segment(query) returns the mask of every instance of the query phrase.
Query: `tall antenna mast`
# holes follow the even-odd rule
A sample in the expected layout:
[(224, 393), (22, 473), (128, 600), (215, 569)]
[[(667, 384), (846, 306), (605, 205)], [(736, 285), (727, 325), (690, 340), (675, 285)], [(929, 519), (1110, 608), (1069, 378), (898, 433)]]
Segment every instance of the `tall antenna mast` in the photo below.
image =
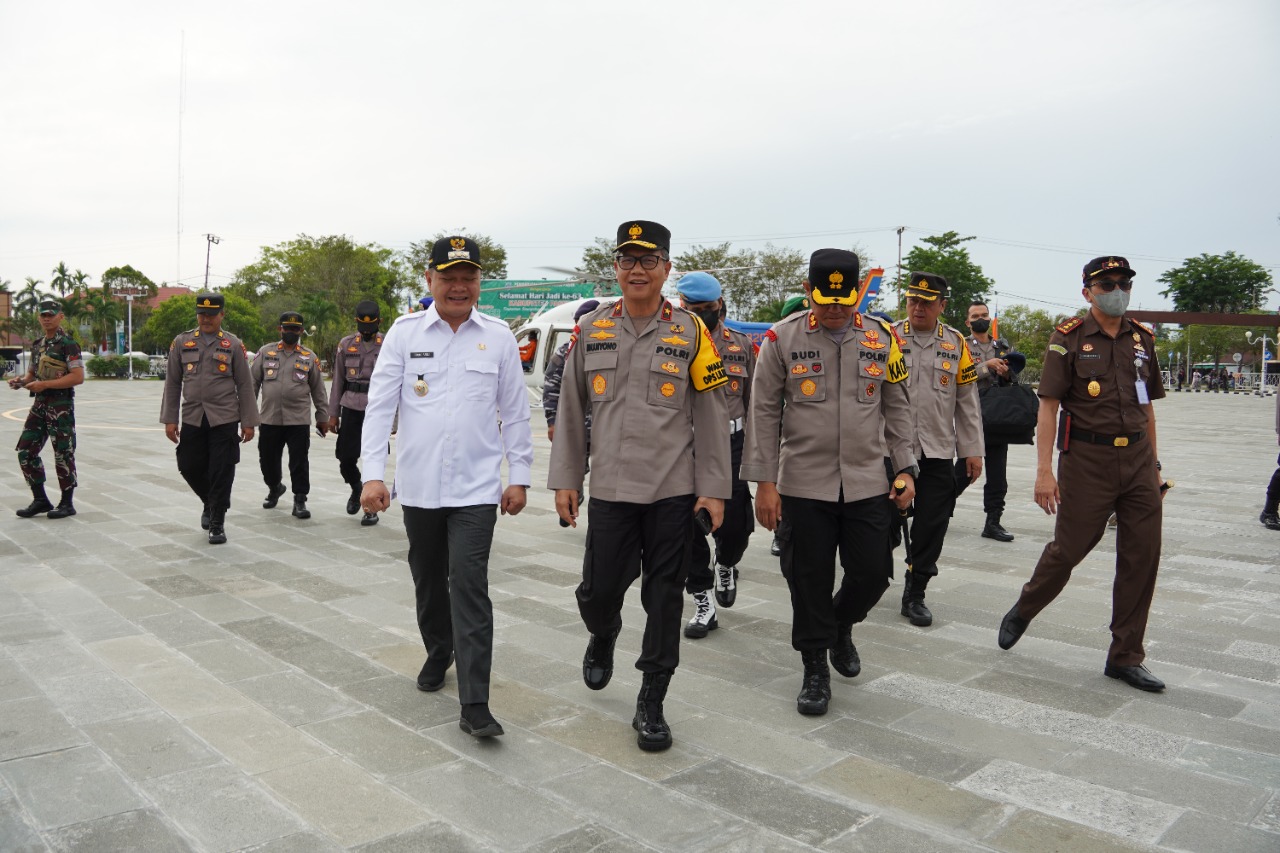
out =
[(176, 225), (176, 246), (175, 285), (181, 285), (181, 244), (183, 229), (182, 213), (183, 209), (183, 177), (182, 160), (183, 138), (183, 121), (185, 110), (185, 90), (186, 86), (185, 69), (185, 29), (181, 33), (178, 116), (177, 198)]

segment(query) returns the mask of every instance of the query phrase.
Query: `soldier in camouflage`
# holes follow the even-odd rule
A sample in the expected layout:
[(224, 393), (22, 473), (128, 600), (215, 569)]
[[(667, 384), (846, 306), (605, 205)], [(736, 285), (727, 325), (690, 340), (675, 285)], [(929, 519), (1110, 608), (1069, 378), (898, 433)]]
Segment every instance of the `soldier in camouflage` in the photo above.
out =
[[(548, 427), (548, 440), (553, 442), (561, 387), (566, 356), (571, 343), (567, 341), (557, 349), (549, 360), (544, 374), (543, 403), (544, 412)], [(599, 306), (599, 300), (588, 299), (576, 309), (574, 318), (575, 326), (580, 318)], [(589, 407), (585, 413), (585, 421), (587, 433), (587, 450), (589, 455), (590, 444), (591, 413)]]
[[(20, 467), (33, 495), (32, 503), (15, 513), (20, 517), (27, 518), (44, 513), (55, 519), (76, 515), (72, 494), (77, 484), (75, 461), (74, 387), (84, 382), (84, 368), (80, 346), (60, 325), (64, 317), (60, 303), (48, 298), (39, 304), (39, 322), (45, 334), (33, 342), (28, 371), (24, 376), (10, 380), (9, 385), (14, 390), (26, 388), (34, 399), (16, 447)], [(39, 453), (47, 440), (52, 444), (61, 497), (57, 508), (48, 499), (44, 486), (46, 475)]]

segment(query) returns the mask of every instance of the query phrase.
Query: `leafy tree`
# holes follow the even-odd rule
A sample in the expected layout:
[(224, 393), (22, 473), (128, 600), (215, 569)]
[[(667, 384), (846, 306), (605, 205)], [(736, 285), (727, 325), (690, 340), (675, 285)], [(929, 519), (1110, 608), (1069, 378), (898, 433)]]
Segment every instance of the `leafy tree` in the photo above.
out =
[(492, 238), (486, 235), (470, 232), (463, 227), (448, 231), (441, 231), (426, 240), (419, 242), (411, 242), (409, 251), (404, 253), (417, 282), (423, 281), (433, 244), (440, 239), (452, 236), (465, 236), (475, 241), (480, 246), (482, 262), (484, 266), (484, 278), (492, 280), (507, 279), (508, 258), (506, 249)]
[(102, 286), (109, 292), (114, 293), (120, 289), (126, 288), (143, 290), (146, 297), (154, 297), (158, 291), (157, 285), (144, 274), (128, 265), (121, 267), (113, 267), (105, 271), (101, 277)]
[[(196, 326), (195, 294), (180, 294), (165, 301), (153, 312), (141, 330), (135, 330), (134, 345), (136, 349), (154, 352), (166, 352), (177, 335)], [(260, 321), (258, 311), (250, 301), (238, 295), (224, 292), (225, 310), (223, 329), (239, 337), (250, 351), (256, 350), (269, 340), (275, 338), (274, 325), (269, 334)]]
[[(1055, 327), (1073, 316), (1068, 314), (1052, 314), (1045, 310), (1019, 304), (999, 309), (997, 316), (998, 320), (997, 329), (998, 336), (1007, 340), (1027, 358), (1027, 370), (1037, 376), (1042, 368), (1050, 336)], [(969, 304), (974, 300), (965, 300), (964, 310), (966, 318)], [(962, 324), (957, 327), (967, 334), (967, 327)]]
[(11, 282), (6, 279), (0, 278), (0, 292), (9, 292), (10, 290)]
[(1190, 346), (1190, 359), (1192, 364), (1210, 362), (1216, 365), (1228, 364), (1234, 369), (1233, 353), (1239, 352), (1251, 363), (1257, 359), (1258, 345), (1247, 342), (1246, 333), (1251, 331), (1255, 337), (1264, 334), (1273, 339), (1276, 335), (1274, 327), (1255, 327), (1194, 325), (1183, 328), (1166, 336), (1162, 347), (1162, 340), (1157, 339), (1157, 351), (1160, 355), (1162, 365), (1170, 361), (1173, 353), (1178, 353), (1184, 365), (1188, 357), (1188, 342)]
[(72, 292), (82, 292), (88, 289), (88, 282), (91, 277), (82, 271), (77, 269), (71, 277), (71, 286)]
[(749, 250), (735, 251), (728, 242), (713, 246), (695, 245), (685, 252), (673, 257), (673, 267), (679, 272), (707, 271), (721, 283), (723, 296), (730, 315), (737, 316), (746, 308), (752, 307), (756, 301), (752, 276), (756, 262), (755, 254)]
[(52, 272), (52, 277), (50, 285), (57, 294), (64, 295), (73, 288), (74, 283), (72, 278), (72, 274), (64, 262), (59, 262)]
[(15, 313), (28, 313), (34, 315), (38, 313), (38, 303), (48, 295), (41, 288), (43, 281), (31, 277), (26, 277), (24, 289), (17, 294), (14, 306)]
[[(948, 231), (943, 234), (925, 237), (903, 259), (904, 275), (911, 271), (932, 273), (944, 276), (950, 285), (950, 296), (942, 320), (951, 325), (963, 330), (969, 304), (976, 299), (986, 298), (987, 291), (994, 287), (994, 282), (984, 274), (980, 266), (974, 263), (962, 244), (976, 237), (960, 237), (957, 231)], [(907, 281), (896, 282), (900, 289), (905, 289)]]
[(83, 298), (83, 303), (86, 310), (85, 317), (89, 330), (89, 335), (94, 351), (105, 349), (113, 349), (112, 345), (117, 324), (123, 317), (122, 304), (101, 288), (85, 291)]
[(1272, 276), (1267, 269), (1233, 251), (1229, 251), (1224, 255), (1210, 255), (1206, 253), (1186, 260), (1180, 267), (1166, 271), (1157, 280), (1169, 286), (1160, 294), (1173, 299), (1175, 310), (1220, 313), (1238, 313), (1261, 308), (1264, 294), (1272, 284)]
[(611, 282), (616, 280), (613, 268), (613, 242), (606, 238), (596, 237), (591, 245), (584, 249), (580, 268), (584, 272), (600, 281)]

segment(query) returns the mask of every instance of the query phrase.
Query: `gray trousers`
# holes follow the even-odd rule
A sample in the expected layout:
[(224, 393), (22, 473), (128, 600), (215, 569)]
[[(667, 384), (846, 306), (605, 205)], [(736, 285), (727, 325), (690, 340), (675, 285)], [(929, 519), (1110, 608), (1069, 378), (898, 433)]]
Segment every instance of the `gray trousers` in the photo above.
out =
[(488, 703), (493, 637), (492, 604), (488, 594), (487, 569), (497, 512), (496, 504), (470, 506), (431, 509), (403, 506), (403, 515), (409, 546), (408, 560), (415, 586), (417, 620), (424, 645), (431, 660), (445, 659), (455, 652), (460, 704)]

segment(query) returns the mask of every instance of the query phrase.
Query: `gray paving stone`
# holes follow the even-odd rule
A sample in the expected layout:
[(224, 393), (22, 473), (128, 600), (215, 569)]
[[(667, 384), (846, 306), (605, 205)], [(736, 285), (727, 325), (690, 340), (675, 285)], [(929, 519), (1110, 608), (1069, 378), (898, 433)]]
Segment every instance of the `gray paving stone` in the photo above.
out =
[(120, 773), (94, 747), (77, 747), (0, 763), (0, 775), (17, 797), (37, 828), (50, 829), (144, 807), (148, 805)]
[(185, 721), (188, 728), (234, 764), (248, 773), (255, 775), (269, 770), (301, 764), (329, 755), (330, 751), (301, 731), (282, 722), (271, 714), (255, 706), (250, 706), (196, 717)]
[(965, 687), (1005, 696), (1023, 701), (1092, 716), (1107, 717), (1131, 700), (1123, 696), (1084, 689), (1076, 683), (1055, 681), (1031, 677), (1027, 675), (996, 671), (987, 671), (964, 683)]
[(227, 622), (258, 618), (264, 615), (262, 611), (237, 597), (220, 591), (214, 591), (208, 594), (183, 598), (180, 603), (190, 612), (212, 623), (220, 625)]
[(1148, 853), (1152, 849), (1149, 844), (1136, 842), (1080, 824), (1032, 810), (1018, 811), (1004, 826), (982, 839), (985, 843), (998, 850), (1014, 853), (1042, 853), (1050, 850), (1056, 853)]
[(664, 752), (644, 753), (637, 748), (635, 733), (630, 724), (634, 710), (622, 720), (591, 711), (585, 711), (575, 716), (551, 722), (537, 728), (537, 733), (568, 747), (585, 753), (604, 765), (624, 770), (649, 779), (661, 779), (686, 769), (707, 759), (707, 754), (684, 736), (678, 725), (673, 724), (673, 746)]
[(487, 853), (496, 849), (442, 822), (433, 822), (353, 848), (353, 853), (417, 853), (421, 851), (457, 851), (457, 853)]
[(646, 853), (652, 849), (625, 838), (603, 827), (589, 823), (581, 827), (563, 835), (542, 842), (527, 849), (526, 853)]
[(367, 651), (401, 642), (403, 638), (379, 628), (362, 619), (354, 618), (345, 614), (338, 614), (306, 623), (307, 630), (328, 641), (348, 651)]
[(824, 849), (841, 853), (881, 853), (888, 850), (897, 853), (965, 853), (979, 849), (990, 849), (970, 843), (963, 843), (953, 838), (928, 833), (901, 825), (883, 817), (877, 817), (825, 845)]
[(126, 774), (136, 781), (211, 765), (220, 762), (222, 758), (189, 733), (188, 729), (167, 715), (155, 713), (88, 725), (83, 729), (96, 746), (100, 749)]
[(389, 777), (400, 776), (456, 760), (457, 756), (435, 741), (390, 720), (376, 712), (367, 711), (334, 718), (304, 726), (299, 729), (376, 776)]
[(955, 748), (1007, 759), (1030, 767), (1047, 768), (1077, 748), (1077, 743), (1045, 735), (1016, 730), (965, 715), (938, 708), (923, 708), (896, 721), (891, 726), (894, 730), (918, 736), (923, 739), (949, 744)]
[(315, 832), (303, 832), (293, 834), (245, 849), (242, 853), (340, 853), (344, 849), (330, 838)]
[(285, 649), (275, 652), (276, 656), (295, 666), (323, 683), (338, 687), (385, 676), (387, 670), (358, 654), (346, 651), (331, 643), (318, 639), (311, 643)]
[(41, 695), (39, 689), (31, 678), (4, 650), (0, 650), (0, 702), (23, 698), (33, 697)]
[(249, 703), (242, 694), (222, 683), (193, 664), (187, 663), (176, 663), (163, 666), (131, 678), (131, 683), (167, 712), (180, 720), (246, 707)]
[(168, 647), (160, 640), (148, 634), (138, 634), (128, 636), (111, 638), (87, 644), (86, 648), (114, 672), (126, 678), (142, 675), (186, 662), (182, 655)]
[(223, 764), (152, 778), (143, 783), (144, 790), (164, 812), (203, 848), (214, 851), (231, 851), (289, 835), (304, 828), (298, 817), (282, 807), (264, 790), (240, 771)]
[(180, 649), (184, 646), (213, 640), (230, 638), (230, 634), (218, 626), (188, 611), (184, 610), (179, 612), (163, 614), (139, 619), (138, 624), (147, 631), (160, 639), (172, 648)]
[(146, 579), (141, 582), (156, 592), (169, 598), (181, 598), (213, 594), (216, 590), (202, 581), (185, 574), (172, 575)]
[(1273, 756), (1202, 743), (1189, 743), (1177, 760), (1180, 765), (1223, 778), (1239, 781), (1252, 786), (1276, 789), (1280, 787), (1280, 760)]
[(47, 683), (42, 687), (48, 698), (57, 705), (70, 723), (78, 726), (151, 711), (155, 708), (154, 703), (125, 680), (115, 674), (107, 672), (60, 678)]
[(361, 706), (336, 690), (300, 673), (289, 671), (244, 680), (235, 683), (235, 689), (289, 725), (296, 726), (362, 710)]
[(376, 678), (344, 685), (341, 691), (348, 696), (377, 710), (391, 719), (413, 729), (423, 729), (451, 721), (456, 723), (460, 712), (456, 692), (456, 685), (452, 687), (447, 683), (444, 689), (436, 693), (425, 693), (418, 691), (412, 679), (398, 675), (384, 675)]
[(102, 597), (102, 602), (127, 619), (138, 620), (147, 617), (176, 612), (179, 608), (173, 601), (149, 589), (146, 589)]
[(114, 814), (52, 830), (46, 834), (52, 850), (68, 853), (94, 853), (100, 851), (185, 851), (193, 849), (187, 840), (169, 824), (158, 810), (145, 809)]
[(949, 782), (953, 782), (968, 776), (987, 763), (988, 757), (981, 754), (962, 751), (941, 743), (928, 741), (851, 719), (838, 719), (811, 732), (806, 738), (833, 749), (878, 760), (911, 772)]
[(279, 581), (279, 585), (298, 593), (313, 601), (324, 602), (340, 599), (362, 594), (359, 590), (310, 574), (304, 574), (299, 576), (284, 578)]
[(263, 616), (258, 618), (225, 623), (222, 627), (264, 650), (273, 654), (312, 643), (318, 639), (315, 635), (287, 623), (273, 616)]
[(25, 819), (19, 802), (7, 785), (0, 782), (0, 848), (10, 853), (44, 853), (48, 848), (36, 830)]
[(41, 613), (20, 613), (7, 616), (0, 621), (0, 646), (17, 646), (34, 641), (59, 636), (63, 631), (53, 620)]
[(1280, 848), (1280, 833), (1246, 827), (1202, 814), (1188, 813), (1175, 823), (1160, 840), (1161, 845), (1177, 850), (1196, 851), (1231, 851), (1235, 853), (1273, 853)]
[(234, 682), (271, 673), (291, 670), (288, 664), (238, 639), (226, 639), (184, 646), (182, 651), (202, 668), (222, 682)]
[(1280, 739), (1273, 730), (1236, 721), (1213, 718), (1199, 713), (1161, 706), (1154, 702), (1144, 702), (1137, 705), (1128, 706), (1113, 715), (1116, 720), (1127, 720), (1178, 734), (1195, 740), (1237, 749), (1266, 753), (1272, 756), (1280, 755)]
[(7, 701), (0, 704), (0, 761), (45, 753), (54, 750), (65, 749), (85, 743), (86, 739), (83, 734), (69, 724), (56, 707), (44, 695)]

